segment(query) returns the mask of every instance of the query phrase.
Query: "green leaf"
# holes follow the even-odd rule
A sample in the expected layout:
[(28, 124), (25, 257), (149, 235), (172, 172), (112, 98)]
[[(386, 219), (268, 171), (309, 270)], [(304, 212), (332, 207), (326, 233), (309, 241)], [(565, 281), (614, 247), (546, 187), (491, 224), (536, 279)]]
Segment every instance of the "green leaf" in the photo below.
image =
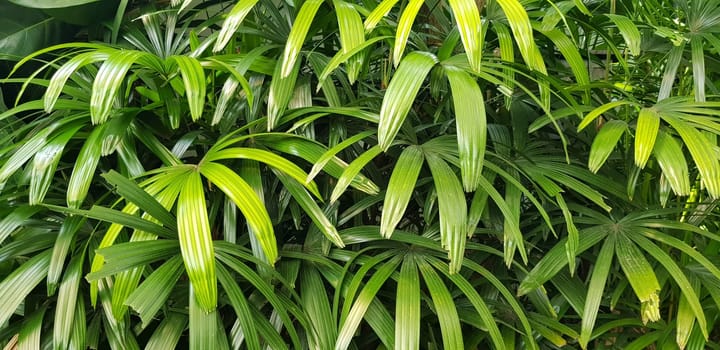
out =
[(308, 0), (303, 3), (296, 17), (289, 34), (282, 58), (282, 66), (280, 78), (288, 78), (293, 70), (311, 24), (317, 11), (324, 1), (320, 0)]
[(163, 205), (159, 203), (156, 199), (141, 188), (134, 182), (113, 170), (109, 172), (102, 174), (102, 177), (112, 185), (114, 186), (118, 194), (128, 201), (134, 204), (157, 220), (165, 226), (171, 229), (176, 229), (176, 220), (174, 216), (167, 211)]
[(232, 9), (228, 13), (218, 34), (215, 44), (213, 48), (213, 52), (218, 52), (223, 50), (228, 43), (233, 37), (247, 15), (259, 0), (248, 0), (246, 1), (238, 1)]
[(0, 169), (0, 183), (4, 183), (23, 165), (45, 147), (51, 134), (59, 126), (58, 122), (44, 128), (32, 136), (24, 143), (20, 144), (16, 151), (12, 155), (3, 165)]
[[(659, 298), (660, 285), (652, 267), (646, 260), (644, 255), (633, 242), (623, 234), (620, 234), (616, 242), (616, 252), (617, 258), (627, 279), (641, 303), (642, 317), (643, 323), (654, 322), (660, 319)], [(628, 234), (634, 234), (634, 232), (628, 232)]]
[[(485, 152), (487, 133), (485, 106), (482, 92), (477, 83), (470, 75), (463, 71), (452, 67), (444, 67), (451, 87), (456, 117), (456, 124), (462, 183), (466, 192), (471, 192), (476, 190), (478, 186), (478, 178), (482, 176), (482, 170)], [(470, 1), (474, 7), (474, 1)]]
[(0, 306), (0, 324), (6, 324), (10, 318), (30, 293), (45, 277), (49, 266), (51, 251), (47, 250), (37, 254), (12, 271), (0, 284), (0, 298), (3, 302)]
[(668, 254), (655, 244), (643, 237), (638, 235), (632, 235), (630, 238), (665, 268), (670, 276), (675, 282), (688, 302), (689, 306), (693, 312), (697, 321), (697, 324), (706, 340), (708, 337), (707, 322), (699, 299), (686, 275), (673, 259)]
[(693, 76), (694, 88), (695, 101), (700, 102), (704, 102), (706, 98), (705, 89), (705, 81), (706, 77), (705, 64), (705, 52), (703, 38), (699, 35), (692, 35), (690, 39)]
[[(355, 48), (363, 44), (365, 40), (362, 19), (352, 4), (341, 0), (334, 0), (333, 2), (337, 16), (341, 47), (341, 52), (346, 54)], [(354, 83), (362, 69), (363, 59), (363, 54), (357, 54), (350, 57), (347, 63), (347, 72), (350, 83)]]
[(354, 179), (366, 165), (375, 159), (382, 151), (378, 145), (372, 147), (359, 156), (349, 164), (349, 165), (338, 179), (337, 183), (330, 197), (330, 202), (331, 204), (337, 201)]
[(84, 253), (73, 257), (67, 267), (62, 283), (60, 284), (54, 321), (53, 336), (53, 345), (55, 349), (68, 349), (73, 327), (73, 321), (75, 314), (76, 303), (78, 302), (78, 292), (80, 280), (82, 279), (82, 272), (83, 262), (85, 258)]
[(16, 208), (11, 212), (7, 214), (0, 222), (0, 244), (1, 244), (20, 227), (24, 226), (29, 218), (38, 212), (40, 208), (31, 206), (21, 206)]
[(55, 287), (59, 280), (63, 269), (65, 266), (67, 254), (71, 245), (74, 241), (76, 234), (85, 222), (85, 218), (81, 216), (69, 216), (63, 222), (57, 235), (57, 238), (53, 247), (53, 251), (48, 272), (47, 280), (48, 288), (48, 295), (54, 294)]
[(247, 148), (233, 147), (214, 152), (209, 152), (203, 159), (204, 163), (222, 159), (251, 159), (271, 166), (280, 171), (284, 172), (298, 181), (298, 182), (306, 184), (306, 188), (312, 192), (316, 197), (321, 198), (319, 191), (315, 182), (307, 182), (308, 175), (299, 167), (290, 161), (271, 152), (260, 149), (252, 148)]
[(366, 18), (364, 23), (365, 31), (370, 32), (373, 30), (383, 17), (385, 17), (393, 7), (399, 0), (384, 0), (380, 2)]
[(155, 330), (146, 345), (145, 349), (149, 350), (153, 349), (162, 350), (172, 350), (177, 348), (180, 339), (187, 325), (187, 317), (179, 313), (169, 313), (162, 321)]
[(28, 197), (29, 204), (33, 205), (40, 204), (44, 199), (54, 179), (54, 175), (67, 143), (82, 126), (75, 126), (65, 130), (50, 140), (37, 152), (33, 158), (30, 177), (30, 185)]
[(683, 152), (677, 141), (671, 136), (662, 131), (658, 134), (654, 149), (654, 153), (656, 158), (665, 178), (669, 183), (676, 195), (681, 196), (686, 196), (690, 194), (690, 186), (688, 164)]
[(420, 282), (414, 254), (408, 252), (404, 257), (397, 283), (395, 322), (395, 346), (399, 349), (420, 349), (420, 328), (421, 324), (420, 295)]
[(178, 251), (178, 242), (175, 240), (150, 240), (146, 241), (139, 241), (116, 244), (112, 246), (98, 249), (95, 253), (104, 257), (105, 264), (98, 271), (93, 271), (86, 276), (87, 281), (92, 281), (99, 280), (136, 267), (141, 267), (156, 261), (165, 259), (177, 255)]
[(457, 310), (457, 305), (444, 283), (428, 263), (421, 261), (418, 265), (426, 284), (434, 305), (434, 309), (438, 316), (443, 342), (444, 349), (464, 349), (463, 334)]
[(17, 350), (35, 350), (41, 348), (41, 332), (43, 324), (43, 320), (47, 307), (42, 307), (30, 315), (26, 315), (26, 317), (22, 327), (19, 333), (17, 345)]
[(260, 349), (260, 345), (257, 332), (254, 323), (251, 309), (247, 299), (243, 294), (241, 289), (232, 278), (229, 272), (221, 265), (217, 265), (218, 275), (220, 282), (227, 294), (238, 318), (239, 323), (243, 329), (243, 334), (247, 342), (247, 347), (250, 349)]
[(642, 108), (639, 113), (635, 135), (635, 165), (642, 169), (647, 162), (654, 147), (660, 124), (660, 118), (657, 112), (654, 108)]
[(103, 124), (110, 116), (112, 112), (112, 106), (122, 85), (126, 81), (125, 76), (133, 64), (141, 58), (149, 54), (140, 51), (128, 50), (115, 50), (104, 62), (94, 78), (90, 103), (91, 120), (94, 125)]
[(254, 190), (241, 178), (234, 172), (225, 166), (217, 163), (207, 162), (203, 162), (200, 168), (200, 172), (212, 183), (224, 192), (226, 196), (232, 200), (242, 212), (253, 232), (259, 241), (270, 264), (274, 264), (278, 256), (276, 239), (271, 220), (263, 203), (257, 196)]
[(623, 134), (627, 129), (627, 123), (621, 120), (612, 120), (605, 123), (594, 138), (591, 148), (588, 161), (588, 167), (591, 172), (596, 173), (602, 166), (611, 154)]
[[(352, 303), (352, 307), (344, 320), (341, 324), (341, 328), (335, 343), (335, 350), (343, 350), (347, 349), (364, 315), (375, 296), (389, 277), (394, 272), (398, 265), (402, 260), (402, 256), (395, 256), (378, 268), (362, 289), (356, 300)], [(346, 300), (348, 304), (352, 300)]]
[(474, 71), (479, 72), (482, 58), (483, 35), (482, 30), (483, 25), (481, 21), (480, 14), (477, 3), (473, 0), (450, 0), (449, 4), (452, 9), (459, 33), (470, 65)]
[[(214, 316), (214, 312), (217, 302), (217, 286), (212, 236), (208, 216), (203, 185), (199, 172), (195, 171), (188, 174), (183, 188), (179, 196), (177, 206), (177, 218), (178, 234), (182, 256), (189, 279), (193, 286), (194, 296), (190, 298), (196, 298), (199, 306), (204, 312)], [(191, 316), (191, 330), (193, 321), (193, 316)], [(204, 317), (203, 322), (208, 321)]]
[(318, 336), (317, 348), (322, 349), (331, 349), (337, 337), (336, 321), (331, 309), (329, 302), (326, 288), (317, 269), (324, 267), (319, 267), (305, 265), (301, 268), (300, 275), (300, 292), (302, 304), (311, 323), (317, 332)]
[(378, 142), (383, 151), (387, 151), (398, 132), (414, 102), (415, 98), (431, 68), (437, 63), (437, 59), (434, 55), (424, 52), (412, 52), (405, 57), (392, 79), (384, 96), (380, 114), (380, 120), (378, 126)]
[[(394, 66), (397, 67), (400, 63), (411, 32), (414, 21), (418, 13), (424, 2), (423, 0), (409, 0), (403, 9), (397, 24), (397, 28), (395, 36), (395, 40), (392, 57)], [(424, 77), (427, 73), (421, 75)], [(418, 78), (420, 76), (415, 76), (414, 78)], [(366, 29), (367, 27), (367, 21), (366, 23)], [(400, 72), (396, 72), (397, 75)]]
[(580, 336), (578, 340), (583, 349), (586, 349), (596, 320), (606, 284), (608, 276), (612, 263), (615, 247), (615, 235), (608, 235), (596, 259), (587, 289), (588, 290), (583, 313)]
[(390, 178), (383, 205), (381, 220), (380, 231), (383, 237), (390, 238), (399, 222), (401, 221), (409, 203), (413, 193), (420, 171), (424, 162), (424, 156), (420, 147), (413, 145), (404, 149), (396, 163)]
[(0, 59), (19, 60), (38, 50), (45, 48), (61, 41), (66, 32), (60, 21), (54, 18), (48, 16), (41, 11), (18, 6), (6, 1), (0, 2)]
[(94, 206), (88, 210), (76, 209), (50, 205), (43, 206), (54, 211), (70, 214), (80, 215), (82, 216), (133, 228), (142, 231), (148, 232), (165, 237), (175, 237), (175, 232), (149, 221), (127, 213), (103, 207)]
[[(278, 61), (275, 66), (270, 85), (267, 103), (267, 131), (273, 130), (279, 123), (281, 117), (288, 107), (288, 103), (292, 97), (300, 68), (300, 62), (296, 62), (286, 77), (281, 76), (281, 70), (284, 69), (283, 61)], [(291, 43), (288, 40), (288, 45)]]
[(101, 155), (102, 143), (101, 141), (106, 129), (106, 124), (96, 127), (89, 135), (80, 151), (74, 164), (73, 170), (68, 183), (66, 198), (68, 207), (76, 209), (80, 207), (86, 198), (96, 170)]
[(624, 39), (628, 49), (633, 56), (640, 55), (641, 51), (641, 33), (632, 21), (628, 18), (624, 16), (615, 14), (605, 14), (617, 27)]
[(578, 131), (581, 131), (601, 115), (609, 110), (625, 105), (633, 105), (633, 103), (629, 101), (625, 100), (616, 101), (610, 102), (596, 108), (586, 115), (580, 123), (577, 128)]
[(438, 198), (441, 244), (448, 252), (448, 257), (450, 260), (449, 268), (451, 273), (458, 272), (461, 268), (465, 249), (467, 216), (467, 203), (460, 182), (455, 174), (447, 164), (435, 154), (426, 154), (426, 158), (432, 174)]
[(161, 266), (150, 274), (129, 296), (124, 303), (133, 308), (139, 315), (142, 321), (142, 326), (145, 327), (151, 322), (156, 314), (165, 304), (176, 283), (183, 272), (182, 264), (183, 264), (182, 258), (178, 256), (174, 256), (161, 265)]
[(720, 197), (720, 164), (713, 150), (713, 144), (700, 132), (696, 129), (690, 126), (686, 122), (669, 115), (661, 114), (661, 116), (670, 126), (676, 130), (687, 147), (696, 165), (704, 183), (711, 197), (716, 198)]
[(198, 60), (189, 56), (173, 56), (168, 58), (177, 64), (184, 84), (186, 98), (187, 98), (191, 116), (193, 121), (197, 121), (202, 115), (205, 103), (206, 95), (206, 87), (205, 74), (202, 66)]
[(334, 226), (330, 221), (322, 210), (302, 186), (301, 184), (283, 173), (275, 171), (276, 175), (300, 206), (325, 236), (338, 247), (343, 248), (345, 244)]
[(77, 54), (61, 66), (53, 75), (48, 85), (44, 95), (43, 102), (45, 111), (48, 113), (52, 112), (60, 95), (65, 87), (68, 79), (77, 73), (78, 69), (89, 64), (91, 64), (107, 60), (113, 52), (109, 50), (97, 50), (95, 51), (85, 52)]
[(222, 330), (219, 326), (217, 310), (215, 310), (213, 305), (212, 311), (208, 311), (208, 308), (199, 302), (205, 298), (196, 293), (191, 281), (190, 287), (189, 300), (189, 349), (194, 350), (213, 350), (219, 348), (218, 344), (219, 334)]
[(305, 182), (310, 182), (329, 162), (335, 158), (336, 154), (375, 133), (374, 129), (358, 133), (348, 138), (336, 145), (330, 148), (326, 151), (315, 161), (311, 170), (308, 174), (307, 178)]

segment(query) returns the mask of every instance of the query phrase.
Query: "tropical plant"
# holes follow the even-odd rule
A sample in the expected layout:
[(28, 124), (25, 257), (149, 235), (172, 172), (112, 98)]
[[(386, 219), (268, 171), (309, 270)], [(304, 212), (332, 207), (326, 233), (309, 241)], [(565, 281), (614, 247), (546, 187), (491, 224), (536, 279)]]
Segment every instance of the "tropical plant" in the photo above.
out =
[(0, 24), (0, 32), (16, 33), (5, 42), (17, 44), (20, 33), (34, 34), (30, 52), (0, 43), (0, 57), (14, 62), (2, 84), (0, 171), (0, 340), (10, 348), (212, 349), (217, 348), (279, 349), (446, 348), (548, 349), (561, 348), (720, 348), (720, 281), (718, 199), (720, 195), (720, 102), (716, 99), (719, 1), (580, 1), (457, 0), (279, 1), (271, 0), (142, 2), (11, 0), (50, 22), (67, 21), (66, 13), (102, 3), (112, 14), (99, 24), (79, 20), (59, 32), (77, 35), (72, 43), (61, 37), (49, 41), (22, 23)]

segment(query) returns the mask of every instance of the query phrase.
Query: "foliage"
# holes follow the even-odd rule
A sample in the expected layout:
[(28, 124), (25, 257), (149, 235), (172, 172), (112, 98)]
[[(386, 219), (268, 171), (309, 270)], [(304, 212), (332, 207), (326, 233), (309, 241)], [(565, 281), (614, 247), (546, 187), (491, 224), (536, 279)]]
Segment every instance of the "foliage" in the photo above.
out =
[[(105, 22), (65, 28), (63, 33), (80, 33), (72, 43), (31, 32), (26, 23), (60, 20), (78, 6), (98, 6), (93, 0), (56, 1), (49, 13), (0, 26), (7, 36), (1, 57), (17, 62), (2, 85), (0, 171), (0, 341), (16, 348), (214, 349), (527, 348), (719, 348), (720, 291), (718, 198), (720, 194), (720, 103), (717, 96), (720, 7), (719, 1), (528, 1), (508, 0), (224, 1), (114, 2)], [(47, 10), (47, 1), (12, 0), (19, 5)], [(17, 45), (24, 30), (27, 44)]]

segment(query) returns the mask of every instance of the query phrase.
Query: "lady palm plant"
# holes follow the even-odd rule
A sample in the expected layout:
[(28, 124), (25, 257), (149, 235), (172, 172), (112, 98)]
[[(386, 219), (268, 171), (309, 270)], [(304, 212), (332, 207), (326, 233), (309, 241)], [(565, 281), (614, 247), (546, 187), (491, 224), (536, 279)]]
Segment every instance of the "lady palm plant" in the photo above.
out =
[[(255, 0), (251, 1), (172, 1), (161, 8), (122, 0), (118, 10), (107, 41), (70, 43), (48, 47), (20, 60), (5, 84), (13, 84), (19, 93), (4, 99), (11, 108), (1, 111), (0, 181), (3, 185), (0, 228), (0, 338), (19, 348), (317, 348), (581, 348), (720, 347), (714, 326), (720, 306), (716, 199), (718, 188), (717, 102), (703, 91), (714, 76), (713, 64), (715, 7), (681, 2), (672, 12), (653, 2), (423, 1), (291, 1)], [(667, 57), (653, 48), (660, 39), (674, 45)], [(18, 75), (31, 61), (40, 67), (27, 78)], [(45, 90), (34, 97), (32, 86)]]

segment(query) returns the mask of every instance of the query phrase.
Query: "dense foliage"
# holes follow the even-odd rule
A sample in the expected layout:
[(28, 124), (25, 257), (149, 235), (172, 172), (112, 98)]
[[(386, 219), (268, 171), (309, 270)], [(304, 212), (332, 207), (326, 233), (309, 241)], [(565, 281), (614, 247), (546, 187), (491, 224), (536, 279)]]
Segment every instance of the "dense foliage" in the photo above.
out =
[(547, 349), (562, 348), (623, 349), (720, 349), (720, 209), (720, 98), (720, 1), (662, 0), (297, 0), (184, 1), (0, 0), (0, 71), (3, 75), (0, 113), (0, 343), (8, 349), (135, 349), (214, 348), (283, 349)]

